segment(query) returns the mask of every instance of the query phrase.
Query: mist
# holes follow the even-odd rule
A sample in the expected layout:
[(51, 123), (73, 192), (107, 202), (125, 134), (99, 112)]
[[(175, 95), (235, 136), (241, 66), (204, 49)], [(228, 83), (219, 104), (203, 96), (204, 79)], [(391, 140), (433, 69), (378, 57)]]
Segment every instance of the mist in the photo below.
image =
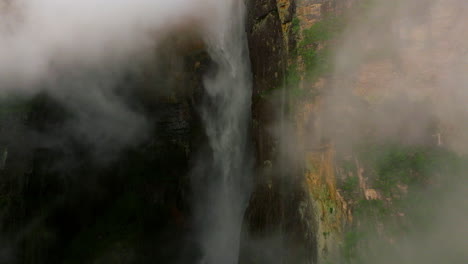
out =
[[(168, 2), (160, 1), (54, 1), (6, 1), (3, 8), (7, 15), (1, 18), (8, 21), (3, 23), (2, 38), (2, 81), (20, 81), (24, 84), (40, 81), (49, 77), (54, 74), (54, 64), (61, 66), (81, 64), (91, 66), (102, 65), (111, 65), (130, 58), (136, 54), (145, 54), (151, 48), (155, 46), (155, 42), (166, 31), (178, 24), (186, 23), (202, 14), (203, 10), (197, 8), (203, 1), (174, 1)], [(34, 89), (29, 86), (24, 89)]]
[[(204, 0), (196, 1), (179, 0), (173, 1), (150, 1), (146, 0), (130, 1), (123, 0), (113, 1), (34, 1), (12, 1), (6, 0), (1, 3), (2, 23), (0, 31), (0, 93), (2, 97), (15, 96), (30, 97), (42, 92), (48, 94), (63, 104), (66, 109), (76, 115), (75, 121), (67, 125), (69, 132), (76, 133), (75, 137), (82, 138), (91, 145), (96, 145), (97, 152), (106, 146), (115, 146), (114, 150), (127, 145), (136, 144), (143, 139), (148, 129), (148, 125), (143, 115), (128, 105), (125, 98), (120, 97), (115, 87), (131, 72), (138, 74), (148, 57), (157, 56), (156, 50), (169, 33), (190, 29), (194, 33), (203, 31), (208, 32), (206, 26), (219, 19), (222, 25), (221, 16), (213, 16), (208, 19), (207, 13), (220, 13), (224, 6), (217, 1)], [(153, 94), (164, 93), (154, 88)], [(99, 140), (107, 141), (100, 145)], [(108, 154), (113, 152), (105, 150)]]
[[(267, 126), (268, 133), (277, 143), (270, 147), (274, 161), (265, 161), (265, 174), (280, 175), (281, 180), (269, 179), (266, 188), (281, 188), (282, 181), (296, 185), (299, 193), (304, 189), (307, 197), (298, 205), (291, 199), (283, 202), (301, 213), (311, 215), (296, 217), (291, 211), (284, 222), (296, 220), (294, 227), (283, 227), (281, 221), (272, 227), (280, 236), (260, 224), (258, 238), (247, 239), (247, 253), (280, 264), (288, 253), (297, 254), (303, 263), (316, 263), (315, 257), (300, 253), (304, 245), (312, 241), (305, 250), (312, 256), (318, 250), (318, 263), (464, 263), (468, 261), (468, 245), (466, 224), (467, 214), (467, 168), (468, 80), (465, 72), (468, 60), (466, 29), (468, 25), (468, 2), (456, 0), (387, 0), (358, 1), (323, 1), (320, 12), (316, 10), (313, 1), (301, 1), (296, 12), (297, 21), (292, 21), (292, 30), (298, 41), (286, 74), (285, 89), (277, 87), (262, 96), (276, 120)], [(301, 233), (295, 239), (299, 245), (280, 244), (297, 233)], [(335, 4), (347, 5), (346, 10), (331, 8)], [(279, 195), (273, 191), (259, 190), (270, 194)], [(260, 193), (257, 204), (265, 199)], [(258, 209), (252, 215), (261, 215)]]
[[(466, 98), (466, 80), (459, 71), (467, 57), (463, 47), (466, 40), (460, 37), (463, 20), (466, 4), (461, 1), (416, 1), (385, 3), (377, 1), (367, 18), (358, 18), (348, 26), (337, 50), (333, 88), (326, 99), (329, 104), (346, 107), (349, 95), (361, 96), (363, 102), (368, 103), (370, 111), (356, 113), (358, 124), (348, 120), (349, 127), (337, 129), (346, 130), (348, 137), (359, 136), (366, 128), (363, 122), (378, 129), (375, 135), (387, 138), (395, 137), (408, 142), (415, 142), (422, 139), (431, 122), (438, 122), (446, 144), (461, 152), (466, 140), (461, 140), (462, 135), (451, 137), (447, 133), (464, 130), (464, 127), (454, 128), (466, 124), (466, 109), (463, 102)], [(352, 143), (356, 140), (345, 140), (343, 144)], [(330, 130), (334, 130), (338, 125), (334, 123)], [(330, 115), (335, 115), (334, 110), (329, 109)], [(328, 120), (334, 120), (331, 116)]]
[[(433, 148), (451, 152), (463, 160), (468, 150), (467, 126), (468, 122), (468, 81), (465, 72), (468, 60), (467, 45), (468, 38), (464, 32), (468, 24), (468, 6), (466, 1), (448, 0), (413, 0), (409, 1), (372, 1), (368, 12), (363, 14), (353, 14), (344, 31), (337, 39), (334, 49), (333, 70), (322, 91), (324, 96), (319, 99), (321, 107), (308, 138), (308, 148), (318, 148), (323, 141), (332, 142), (338, 157), (358, 159), (363, 146), (369, 148), (374, 145), (381, 149), (390, 144), (404, 146), (408, 148)], [(391, 225), (402, 226), (409, 216), (394, 217), (381, 221), (375, 232), (368, 234), (357, 251), (360, 256), (359, 263), (465, 263), (468, 259), (466, 249), (468, 245), (466, 224), (461, 223), (468, 218), (467, 210), (466, 167), (447, 162), (436, 162), (433, 168), (426, 172), (429, 176), (428, 184), (410, 190), (419, 201), (411, 211), (424, 210), (425, 217), (421, 218), (405, 233), (391, 232)], [(373, 168), (379, 166), (377, 158), (370, 162), (364, 173), (370, 189), (382, 179)], [(397, 199), (381, 194), (383, 200), (390, 204), (397, 203)], [(374, 219), (357, 219), (357, 225), (365, 226)], [(447, 166), (451, 168), (447, 171), (442, 170)]]
[(207, 76), (204, 80), (204, 85), (207, 90), (207, 97), (201, 108), (201, 115), (204, 122), (210, 150), (200, 154), (201, 161), (196, 165), (193, 175), (194, 186), (200, 196), (196, 198), (197, 224), (201, 237), (201, 244), (204, 254), (200, 263), (204, 264), (219, 263), (233, 264), (238, 263), (240, 236), (243, 217), (250, 197), (253, 173), (253, 160), (250, 142), (249, 132), (251, 100), (251, 78), (244, 21), (245, 17), (245, 8), (243, 2), (233, 0), (228, 3), (232, 12), (223, 14), (230, 22), (222, 25), (215, 25), (215, 30), (208, 35), (207, 42), (209, 47), (208, 52), (216, 63), (216, 67), (212, 71), (212, 75)]
[[(107, 162), (118, 156), (121, 150), (141, 143), (151, 131), (150, 117), (134, 104), (128, 87), (123, 87), (131, 76), (144, 74), (144, 66), (152, 63), (163, 72), (168, 60), (175, 64), (183, 64), (176, 58), (166, 58), (171, 51), (163, 50), (173, 45), (167, 43), (168, 36), (182, 37), (186, 35), (204, 43), (213, 65), (211, 70), (204, 79), (205, 98), (198, 110), (202, 119), (208, 143), (205, 152), (201, 151), (193, 166), (192, 180), (194, 196), (195, 235), (203, 256), (202, 263), (235, 263), (243, 213), (248, 202), (251, 161), (248, 148), (248, 128), (250, 109), (250, 81), (244, 24), (244, 7), (242, 1), (196, 0), (98, 0), (72, 1), (48, 0), (0, 1), (0, 96), (6, 100), (13, 97), (31, 98), (44, 93), (60, 104), (64, 114), (70, 117), (60, 127), (53, 126), (43, 131), (30, 131), (41, 145), (55, 145), (66, 149), (69, 137), (81, 143), (92, 151), (92, 159), (96, 162)], [(146, 97), (171, 95), (172, 91), (158, 90), (160, 85), (156, 84), (146, 91)]]
[[(467, 261), (467, 205), (468, 105), (468, 79), (465, 72), (468, 61), (468, 38), (464, 32), (468, 26), (468, 4), (463, 0), (362, 0), (355, 3), (370, 3), (365, 13), (348, 14), (346, 27), (332, 42), (331, 72), (313, 81), (303, 77), (299, 88), (315, 90), (319, 96), (291, 105), (285, 89), (277, 93), (272, 105), (278, 106), (271, 115), (279, 117), (268, 130), (274, 135), (271, 152), (280, 162), (264, 160), (264, 174), (273, 174), (289, 187), (271, 187), (277, 179), (267, 179), (265, 186), (272, 202), (282, 205), (270, 217), (279, 224), (257, 241), (251, 241), (253, 251), (264, 251), (270, 260), (281, 262), (295, 244), (286, 239), (284, 227), (299, 231), (293, 238), (308, 236), (307, 245), (297, 245), (297, 252), (311, 258), (317, 258), (316, 236), (323, 236), (313, 222), (319, 218), (312, 204), (300, 204), (300, 210), (288, 206), (290, 201), (275, 201), (275, 189), (285, 192), (297, 183), (307, 153), (328, 148), (337, 158), (329, 169), (342, 182), (358, 176), (358, 197), (351, 197), (347, 204), (356, 216), (345, 228), (355, 227), (362, 236), (352, 247), (354, 258), (349, 261), (330, 248), (334, 263), (463, 263)], [(14, 98), (31, 99), (45, 94), (60, 105), (60, 113), (67, 117), (65, 123), (36, 130), (23, 126), (20, 120), (13, 120), (14, 125), (3, 130), (8, 136), (2, 141), (14, 141), (18, 130), (31, 135), (33, 147), (56, 146), (66, 149), (74, 142), (79, 142), (91, 151), (93, 162), (106, 164), (127, 148), (136, 146), (151, 136), (155, 112), (145, 111), (134, 100), (132, 86), (151, 64), (160, 75), (156, 80), (161, 83), (146, 85), (142, 96), (148, 99), (159, 96), (170, 98), (173, 91), (168, 91), (165, 82), (177, 82), (163, 76), (173, 68), (182, 71), (184, 66), (180, 58), (171, 57), (176, 45), (171, 43), (170, 36), (193, 38), (203, 43), (209, 62), (202, 79), (203, 91), (196, 109), (203, 129), (199, 147), (190, 158), (189, 182), (190, 186), (190, 224), (179, 229), (188, 228), (199, 254), (193, 260), (201, 264), (233, 264), (238, 262), (241, 229), (255, 180), (250, 133), (252, 87), (245, 28), (245, 9), (243, 1), (229, 0), (68, 0), (0, 0), (0, 102)], [(417, 166), (427, 161), (431, 164), (414, 170), (410, 167), (407, 182), (396, 184), (398, 190), (378, 190), (383, 176), (402, 177), (400, 167), (408, 165), (404, 159), (415, 160)], [(392, 207), (386, 218), (369, 213), (358, 216), (361, 202)], [(164, 193), (151, 195), (153, 204), (168, 202), (173, 215), (182, 215)], [(0, 146), (0, 170), (9, 165), (8, 147)], [(306, 225), (296, 230), (295, 219), (287, 219), (289, 211), (306, 219)], [(10, 259), (16, 246), (2, 240), (5, 245), (1, 258)], [(305, 195), (299, 193), (280, 193), (280, 199), (301, 200)], [(275, 205), (265, 204), (260, 215), (275, 210)], [(341, 162), (351, 163), (352, 171), (344, 173)], [(391, 229), (401, 226), (410, 231), (393, 233)], [(345, 247), (347, 234), (343, 234), (343, 243), (337, 241), (337, 247)], [(297, 117), (305, 107), (310, 116)], [(301, 234), (307, 228), (317, 234)], [(422, 179), (420, 184), (409, 184), (414, 179)], [(386, 162), (391, 164), (383, 170), (379, 166)], [(173, 176), (178, 170), (166, 174)], [(368, 191), (376, 195), (369, 198)]]

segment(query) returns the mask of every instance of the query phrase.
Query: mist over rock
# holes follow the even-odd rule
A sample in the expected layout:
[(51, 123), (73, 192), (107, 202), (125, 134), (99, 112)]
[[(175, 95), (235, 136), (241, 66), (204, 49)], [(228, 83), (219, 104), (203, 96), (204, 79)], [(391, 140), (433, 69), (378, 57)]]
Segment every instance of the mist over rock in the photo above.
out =
[(467, 263), (466, 199), (467, 146), (466, 36), (468, 4), (463, 0), (189, 0), (80, 0), (0, 0), (0, 263), (172, 263), (176, 264), (325, 263), (363, 264), (372, 263)]

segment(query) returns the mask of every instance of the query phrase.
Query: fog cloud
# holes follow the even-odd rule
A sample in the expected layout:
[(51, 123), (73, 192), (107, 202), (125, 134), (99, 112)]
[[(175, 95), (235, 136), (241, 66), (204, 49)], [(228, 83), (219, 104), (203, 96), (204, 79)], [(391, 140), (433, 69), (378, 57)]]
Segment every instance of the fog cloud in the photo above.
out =
[[(468, 117), (468, 81), (465, 72), (468, 60), (467, 46), (468, 40), (464, 32), (468, 24), (468, 5), (466, 1), (444, 0), (380, 1), (376, 0), (367, 13), (355, 14), (337, 45), (334, 72), (323, 92), (322, 107), (317, 115), (318, 120), (309, 141), (312, 146), (317, 146), (324, 138), (334, 142), (339, 155), (353, 153), (363, 142), (394, 143), (412, 146), (436, 146), (465, 156), (468, 151), (467, 125)], [(422, 191), (424, 199), (419, 201), (415, 208), (431, 208), (436, 216), (432, 219), (420, 219), (432, 224), (430, 229), (421, 234), (417, 226), (404, 235), (395, 235), (395, 251), (381, 245), (380, 241), (390, 238), (380, 235), (371, 235), (369, 248), (362, 255), (367, 256), (362, 263), (464, 263), (468, 258), (466, 251), (468, 245), (466, 225), (461, 224), (468, 219), (466, 207), (466, 183), (466, 170), (440, 175), (435, 170), (428, 173), (437, 192), (429, 188)], [(366, 172), (370, 182), (377, 176), (370, 172)], [(447, 164), (437, 164), (443, 167)]]
[[(156, 50), (163, 49), (159, 45), (168, 34), (190, 33), (203, 36), (212, 30), (208, 25), (223, 25), (222, 14), (226, 8), (223, 1), (205, 0), (176, 0), (172, 1), (156, 0), (89, 0), (79, 1), (39, 0), (1, 0), (0, 8), (0, 95), (7, 98), (12, 95), (33, 96), (42, 91), (59, 101), (74, 117), (66, 126), (64, 134), (70, 133), (84, 142), (98, 147), (110, 146), (114, 149), (140, 141), (147, 131), (148, 125), (143, 115), (130, 108), (126, 99), (116, 93), (116, 88), (128, 72), (138, 73), (142, 63), (153, 57), (158, 61)], [(154, 84), (154, 93), (158, 93), (159, 84)]]

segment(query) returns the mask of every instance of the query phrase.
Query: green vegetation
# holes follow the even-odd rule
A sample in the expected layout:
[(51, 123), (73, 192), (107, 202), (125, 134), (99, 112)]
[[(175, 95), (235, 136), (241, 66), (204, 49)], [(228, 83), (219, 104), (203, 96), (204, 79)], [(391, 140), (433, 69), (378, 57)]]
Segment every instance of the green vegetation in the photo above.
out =
[(291, 25), (292, 23), (292, 31), (295, 36), (297, 36), (300, 32), (300, 22), (299, 18), (295, 17), (292, 20)]
[(346, 20), (342, 17), (331, 16), (316, 23), (308, 29), (303, 30), (302, 35), (302, 40), (298, 43), (297, 52), (298, 57), (301, 57), (305, 67), (305, 72), (307, 79), (315, 80), (317, 78), (331, 71), (333, 65), (332, 60), (333, 49), (331, 43), (328, 43), (342, 33), (346, 24)]
[[(319, 93), (317, 90), (308, 88), (300, 87), (300, 82), (302, 78), (309, 81), (314, 81), (328, 73), (331, 72), (333, 66), (332, 59), (333, 48), (331, 48), (328, 42), (336, 37), (343, 31), (345, 24), (345, 19), (334, 16), (332, 16), (318, 22), (311, 27), (301, 32), (300, 22), (297, 17), (293, 18), (291, 30), (294, 36), (301, 39), (297, 45), (296, 49), (291, 51), (291, 55), (293, 62), (286, 71), (285, 81), (285, 85), (278, 88), (287, 88), (288, 97), (293, 100), (313, 100)], [(259, 96), (265, 97), (276, 89), (264, 92)], [(303, 63), (305, 69), (299, 69), (299, 58)]]
[(354, 230), (346, 233), (344, 238), (343, 249), (343, 253), (344, 257), (347, 261), (348, 262), (352, 261), (357, 263), (359, 255), (358, 256), (357, 251), (359, 244), (363, 239), (364, 235), (360, 232)]
[(300, 47), (314, 43), (328, 41), (334, 38), (344, 31), (346, 23), (346, 19), (342, 16), (330, 16), (318, 22), (313, 25), (308, 29), (303, 30), (302, 35), (303, 33), (303, 38), (299, 46)]
[[(456, 181), (457, 177), (462, 177), (468, 163), (466, 158), (446, 149), (436, 146), (409, 145), (393, 143), (366, 143), (359, 147), (356, 156), (364, 170), (364, 177), (369, 178), (369, 188), (374, 188), (382, 195), (382, 199), (368, 200), (362, 198), (351, 204), (353, 211), (353, 224), (348, 226), (342, 249), (342, 253), (346, 263), (361, 263), (369, 252), (376, 252), (370, 248), (375, 246), (375, 241), (379, 241), (379, 247), (383, 247), (390, 252), (395, 249), (395, 240), (392, 243), (390, 238), (395, 239), (404, 238), (414, 233), (430, 230), (437, 213), (434, 205), (442, 195), (453, 187), (446, 187)], [(356, 176), (349, 176), (341, 184), (341, 188), (345, 194), (353, 192), (359, 195), (359, 184)], [(355, 170), (350, 162), (341, 164), (344, 173)]]
[(20, 97), (16, 96), (13, 96), (9, 97), (0, 97), (0, 117), (2, 117), (13, 114), (21, 114), (28, 113), (31, 109), (31, 103), (27, 99)]
[(368, 169), (372, 177), (376, 180), (371, 184), (388, 196), (398, 193), (397, 185), (401, 184), (410, 186), (428, 183), (429, 177), (437, 173), (454, 173), (460, 166), (460, 158), (454, 153), (443, 148), (422, 146), (407, 146), (399, 144), (372, 144), (362, 148), (359, 154), (360, 159)]
[(357, 204), (354, 211), (354, 215), (359, 219), (368, 221), (369, 220), (384, 220), (385, 217), (389, 215), (390, 211), (389, 209), (384, 202), (385, 201), (379, 200), (371, 200), (361, 199)]
[[(287, 69), (284, 77), (285, 79), (284, 85), (277, 88), (287, 88), (288, 93), (288, 97), (294, 100), (298, 99), (305, 100), (309, 100), (315, 98), (318, 94), (318, 90), (308, 89), (304, 89), (299, 85), (302, 78), (310, 81), (314, 81), (323, 76), (331, 71), (333, 67), (332, 60), (333, 49), (329, 42), (338, 36), (344, 29), (346, 22), (345, 18), (334, 16), (330, 16), (316, 23), (308, 29), (301, 31), (300, 22), (297, 17), (293, 18), (291, 28), (293, 34), (296, 38), (301, 39), (297, 45), (296, 49), (291, 51), (291, 58), (294, 62)], [(259, 97), (263, 98), (272, 93), (275, 89), (271, 89), (261, 93)], [(299, 58), (303, 61), (304, 69), (299, 69)]]
[(343, 183), (342, 190), (345, 192), (350, 193), (354, 192), (358, 189), (359, 185), (359, 178), (356, 176), (352, 176), (346, 178)]
[[(348, 24), (352, 22), (348, 14), (334, 15), (330, 14), (314, 24), (309, 28), (301, 30), (300, 20), (298, 17), (294, 17), (291, 22), (291, 32), (298, 42), (295, 49), (290, 50), (290, 58), (293, 62), (286, 71), (285, 84), (272, 90), (261, 92), (260, 97), (263, 98), (271, 94), (274, 90), (286, 88), (288, 92), (288, 97), (295, 101), (298, 99), (303, 100), (310, 100), (319, 95), (319, 91), (315, 90), (309, 86), (306, 88), (300, 86), (301, 79), (312, 83), (316, 81), (321, 77), (325, 77), (333, 71), (333, 56), (335, 49), (334, 44)], [(348, 13), (360, 13), (360, 18), (367, 19), (367, 14), (370, 14), (375, 4), (376, 0), (362, 0), (357, 4)], [(381, 56), (379, 50), (375, 56)], [(298, 69), (301, 63), (305, 67)]]

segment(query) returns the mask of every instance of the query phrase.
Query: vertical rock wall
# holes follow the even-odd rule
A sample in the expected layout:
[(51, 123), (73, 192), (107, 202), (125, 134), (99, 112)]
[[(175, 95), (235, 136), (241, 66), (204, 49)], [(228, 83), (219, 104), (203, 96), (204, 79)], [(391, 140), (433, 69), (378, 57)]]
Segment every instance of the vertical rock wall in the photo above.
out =
[(66, 131), (64, 126), (74, 115), (47, 94), (41, 94), (30, 100), (0, 99), (0, 230), (2, 237), (0, 263), (191, 263), (197, 259), (197, 248), (192, 240), (189, 172), (193, 154), (205, 139), (196, 107), (203, 96), (202, 77), (211, 63), (202, 44), (195, 40), (168, 37), (167, 45), (162, 48), (164, 55), (141, 65), (141, 72), (131, 73), (121, 84), (123, 97), (138, 108), (147, 118), (150, 127), (147, 138), (137, 145), (126, 147), (111, 159), (100, 164), (93, 157), (92, 148)]
[[(309, 28), (329, 15), (339, 15), (352, 4), (353, 0), (249, 0), (248, 5), (248, 25), (249, 45), (254, 81), (253, 106), (253, 130), (256, 147), (257, 162), (256, 187), (245, 217), (240, 263), (322, 263), (336, 252), (342, 239), (342, 228), (348, 219), (346, 205), (336, 189), (333, 150), (331, 146), (324, 145), (313, 150), (304, 150), (300, 146), (307, 138), (307, 126), (319, 106), (318, 99), (296, 105), (282, 89), (289, 89), (288, 82), (290, 68), (299, 64), (295, 57), (302, 30)], [(294, 153), (288, 153), (286, 149), (295, 149)]]

